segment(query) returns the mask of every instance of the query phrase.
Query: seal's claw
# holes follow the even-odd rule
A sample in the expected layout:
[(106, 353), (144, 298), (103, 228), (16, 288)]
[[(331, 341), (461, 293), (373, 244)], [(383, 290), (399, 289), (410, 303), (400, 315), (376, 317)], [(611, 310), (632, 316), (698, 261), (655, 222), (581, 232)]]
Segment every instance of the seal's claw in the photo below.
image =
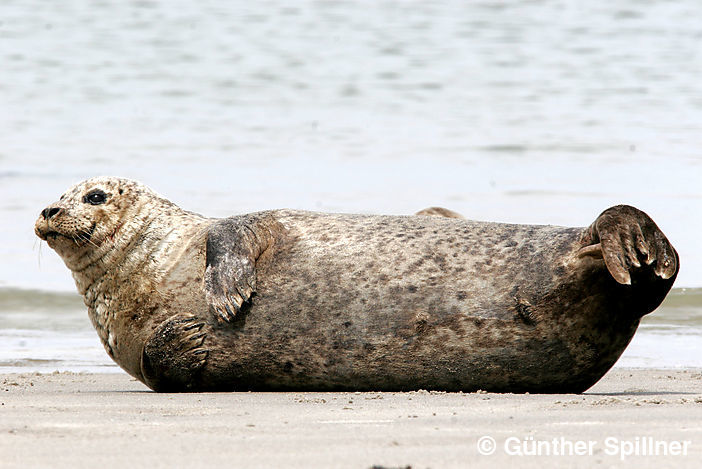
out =
[[(197, 330), (197, 331), (201, 330), (204, 325), (204, 323), (200, 322), (199, 323), (195, 322), (195, 317), (193, 316), (194, 317), (190, 318), (186, 321), (184, 321), (186, 325), (182, 329), (186, 331)], [(191, 323), (188, 325), (186, 324)]]
[(228, 298), (223, 301), (214, 298), (211, 302), (211, 306), (219, 322), (230, 322), (236, 317), (236, 313), (241, 309), (230, 299), (232, 298)]
[(239, 312), (246, 298), (249, 298), (245, 294), (241, 294), (237, 292), (233, 292), (229, 294), (225, 294), (226, 303), (229, 307), (237, 312)]
[(639, 261), (638, 254), (634, 245), (634, 239), (627, 238), (622, 240), (623, 247), (626, 253), (626, 259), (629, 264), (630, 265), (637, 268), (641, 267), (641, 262)]
[(602, 259), (603, 257), (602, 248), (600, 242), (595, 244), (589, 245), (583, 247), (578, 250), (576, 255), (581, 258), (584, 257), (592, 257), (598, 259)]
[(664, 279), (668, 279), (674, 276), (678, 268), (678, 262), (676, 253), (666, 238), (660, 232), (660, 236), (657, 236), (658, 254), (656, 261), (655, 274)]
[(603, 250), (603, 257), (606, 265), (610, 273), (619, 284), (631, 285), (631, 277), (628, 268), (628, 263), (621, 246), (615, 247), (611, 246), (612, 240), (607, 241), (603, 240), (602, 242)]
[(227, 314), (226, 313), (225, 319), (234, 319), (235, 315), (238, 310), (235, 305), (225, 304), (224, 307)]
[[(643, 256), (643, 260), (646, 265), (650, 265), (653, 260), (650, 254), (650, 250), (649, 249), (642, 231), (640, 225), (636, 224), (633, 228), (634, 246), (637, 251)], [(639, 265), (640, 268), (640, 262)]]
[(254, 292), (249, 289), (244, 289), (243, 291), (237, 290), (239, 293), (233, 291), (222, 295), (219, 298), (212, 294), (209, 299), (212, 309), (220, 322), (231, 322), (241, 310), (244, 304), (250, 299)]
[(248, 302), (248, 299), (252, 296), (254, 292), (254, 289), (248, 282), (243, 284), (238, 288), (239, 293), (242, 298), (246, 298)]

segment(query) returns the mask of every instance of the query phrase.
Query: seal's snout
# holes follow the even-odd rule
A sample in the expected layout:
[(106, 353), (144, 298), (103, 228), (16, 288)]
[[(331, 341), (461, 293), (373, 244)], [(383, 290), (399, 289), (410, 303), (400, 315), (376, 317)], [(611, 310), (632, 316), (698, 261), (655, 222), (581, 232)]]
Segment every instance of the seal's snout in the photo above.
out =
[(35, 232), (40, 239), (47, 240), (47, 238), (54, 238), (59, 234), (52, 228), (56, 223), (56, 219), (58, 215), (63, 213), (64, 209), (56, 204), (52, 204), (42, 210), (35, 224)]
[(41, 216), (42, 216), (44, 220), (48, 220), (58, 214), (62, 211), (62, 209), (58, 207), (52, 207), (50, 206), (41, 211)]

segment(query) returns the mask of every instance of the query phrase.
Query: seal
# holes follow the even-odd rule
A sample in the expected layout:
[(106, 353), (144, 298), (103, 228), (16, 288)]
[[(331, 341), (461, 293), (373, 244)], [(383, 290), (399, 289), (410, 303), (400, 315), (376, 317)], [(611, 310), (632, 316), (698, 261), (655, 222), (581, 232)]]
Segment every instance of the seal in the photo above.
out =
[(318, 213), (294, 210), (270, 210), (217, 220), (183, 210), (138, 182), (99, 176), (76, 185), (41, 212), (35, 226), (36, 234), (60, 255), (71, 272), (107, 353), (126, 371), (156, 391), (297, 390), (435, 390), (551, 393), (582, 392), (598, 381), (617, 360), (633, 336), (641, 318), (659, 305), (673, 284), (680, 265), (677, 252), (648, 215), (625, 204), (608, 208), (587, 228), (500, 224), (440, 216), (384, 216)]
[(435, 216), (451, 218), (458, 218), (463, 219), (464, 217), (460, 214), (454, 211), (441, 207), (429, 207), (419, 211), (414, 214), (420, 216)]

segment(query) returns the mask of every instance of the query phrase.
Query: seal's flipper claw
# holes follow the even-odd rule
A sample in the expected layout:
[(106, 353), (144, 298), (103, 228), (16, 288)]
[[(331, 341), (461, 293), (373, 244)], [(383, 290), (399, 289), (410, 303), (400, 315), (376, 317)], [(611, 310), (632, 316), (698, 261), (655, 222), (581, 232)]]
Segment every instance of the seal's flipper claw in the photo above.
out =
[(225, 310), (227, 314), (225, 318), (226, 320), (230, 320), (235, 318), (236, 314), (236, 310), (235, 306), (225, 305)]
[(668, 241), (662, 234), (658, 235), (658, 232), (656, 238), (657, 250), (656, 265), (654, 270), (656, 274), (663, 279), (669, 279), (675, 275), (679, 267), (679, 263), (677, 254)]
[(265, 218), (260, 215), (253, 214), (219, 220), (211, 225), (207, 234), (205, 284), (206, 296), (209, 304), (221, 320), (231, 322), (255, 293), (256, 277), (255, 265), (258, 258), (272, 243), (272, 234)]
[(193, 330), (200, 331), (204, 325), (204, 323), (200, 322), (199, 323), (195, 322), (195, 318), (193, 316), (192, 320), (188, 321), (191, 324), (184, 326), (182, 330), (189, 331)]
[(598, 259), (602, 259), (603, 257), (602, 248), (600, 243), (595, 243), (597, 244), (590, 245), (583, 247), (577, 251), (576, 255), (581, 258), (584, 257), (590, 257)]
[(645, 246), (646, 255), (645, 264), (650, 266), (655, 262), (658, 254), (656, 245), (649, 240), (644, 240)]
[(626, 259), (629, 265), (637, 268), (641, 267), (641, 262), (639, 261), (638, 254), (634, 245), (634, 240), (630, 238), (622, 239), (622, 244), (626, 255)]
[(615, 230), (598, 230), (596, 235), (603, 259), (608, 270), (611, 275), (617, 283), (628, 285), (632, 283), (629, 271), (630, 261), (626, 247), (626, 242), (623, 241), (620, 232)]
[(216, 299), (214, 299), (210, 302), (211, 310), (216, 317), (219, 322), (227, 322), (230, 320), (230, 316), (233, 317), (234, 313), (229, 310), (230, 307), (223, 302)]
[(603, 240), (603, 257), (608, 270), (614, 279), (619, 283), (625, 285), (631, 285), (631, 278), (623, 249), (621, 245), (617, 245), (613, 246), (609, 245), (612, 241), (607, 242)]
[(637, 223), (633, 228), (633, 234), (634, 238), (633, 243), (636, 250), (641, 255), (637, 255), (637, 258), (643, 256), (642, 260), (646, 265), (650, 265), (652, 263), (652, 259), (649, 248), (640, 226)]

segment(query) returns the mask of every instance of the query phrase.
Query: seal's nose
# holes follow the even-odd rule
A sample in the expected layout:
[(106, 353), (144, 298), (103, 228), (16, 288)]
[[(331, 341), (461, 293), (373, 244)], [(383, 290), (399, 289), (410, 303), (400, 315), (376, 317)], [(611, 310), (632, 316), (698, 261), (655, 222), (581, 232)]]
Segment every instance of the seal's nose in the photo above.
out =
[(61, 208), (55, 207), (46, 207), (41, 213), (42, 217), (46, 220), (47, 220), (51, 218), (61, 212)]

